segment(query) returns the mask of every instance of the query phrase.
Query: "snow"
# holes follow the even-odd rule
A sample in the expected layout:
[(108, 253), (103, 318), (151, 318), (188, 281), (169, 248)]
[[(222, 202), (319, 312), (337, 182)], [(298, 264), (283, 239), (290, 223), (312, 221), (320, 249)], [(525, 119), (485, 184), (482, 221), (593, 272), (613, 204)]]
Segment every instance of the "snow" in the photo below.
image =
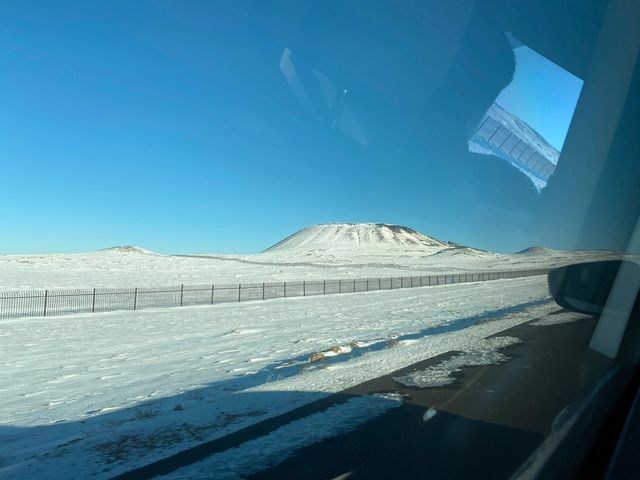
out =
[(438, 413), (436, 409), (432, 407), (431, 407), (425, 411), (423, 415), (423, 420), (425, 423), (434, 418), (437, 414)]
[[(367, 351), (366, 345), (416, 332), (428, 327), (452, 325), (458, 319), (547, 298), (546, 277), (527, 278), (325, 297), (290, 298), (278, 301), (94, 314), (4, 321), (0, 337), (0, 400), (3, 406), (0, 416), (0, 478), (41, 478), (45, 475), (60, 478), (109, 477), (199, 443), (219, 437), (349, 387), (441, 353), (479, 348), (486, 337), (558, 309), (552, 302), (484, 321), (464, 329), (393, 342), (380, 351)], [(339, 363), (308, 362), (310, 355), (355, 343), (364, 347), (339, 354)], [(302, 364), (299, 369), (287, 377), (282, 367), (293, 360)]]
[(152, 251), (144, 248), (132, 245), (125, 245), (121, 246), (110, 247), (105, 249), (99, 250), (101, 251), (121, 253), (138, 253), (150, 255), (158, 255), (158, 253)]
[(455, 355), (450, 359), (445, 360), (436, 365), (420, 371), (413, 372), (403, 376), (394, 378), (395, 381), (406, 386), (422, 388), (429, 387), (439, 387), (453, 383), (456, 379), (456, 375), (464, 367), (474, 366), (493, 365), (499, 364), (504, 362), (509, 358), (498, 351), (499, 349), (519, 343), (519, 339), (512, 337), (504, 336), (506, 337), (494, 337), (483, 340), (473, 347), (463, 353)]
[(363, 248), (368, 249), (377, 248), (407, 250), (412, 252), (425, 251), (432, 253), (451, 246), (446, 242), (427, 236), (407, 227), (397, 225), (357, 223), (335, 223), (333, 224), (320, 224), (305, 228), (301, 230), (266, 250), (265, 252), (296, 250), (312, 251), (322, 249), (350, 249)]
[[(416, 288), (205, 306), (2, 320), (0, 339), (0, 478), (107, 478), (209, 440), (217, 438), (411, 364), (446, 352), (458, 352), (458, 363), (446, 366), (447, 379), (463, 364), (502, 360), (499, 341), (487, 337), (559, 310), (548, 298), (546, 276)], [(518, 254), (502, 255), (437, 240), (405, 227), (381, 224), (328, 224), (304, 229), (259, 255), (163, 255), (131, 245), (84, 254), (0, 255), (0, 291), (20, 289), (126, 287), (364, 278), (544, 268), (589, 259), (612, 257), (608, 252), (536, 251), (535, 255)], [(290, 427), (313, 440), (309, 419)], [(368, 408), (386, 403), (362, 398), (363, 422)], [(356, 420), (357, 407), (339, 414)], [(336, 431), (328, 427), (321, 435), (333, 435)], [(274, 442), (263, 439), (266, 448)]]
[(163, 255), (137, 247), (126, 246), (94, 252), (71, 254), (0, 255), (0, 290), (79, 289), (199, 285), (342, 279), (413, 276), (434, 274), (545, 268), (599, 258), (611, 258), (611, 252), (570, 252), (549, 250), (539, 255), (497, 254), (434, 239), (405, 227), (380, 224), (329, 224), (304, 229), (263, 253), (248, 255), (219, 255), (205, 254), (189, 256)]
[[(169, 479), (234, 479), (256, 473), (268, 467), (280, 463), (296, 450), (320, 441), (354, 430), (363, 423), (401, 405), (401, 399), (398, 395), (388, 394), (352, 398), (343, 404), (334, 405), (326, 410), (292, 422), (266, 435), (247, 442), (238, 447), (222, 452), (192, 466), (183, 468), (162, 478)], [(258, 457), (254, 452), (261, 452)]]

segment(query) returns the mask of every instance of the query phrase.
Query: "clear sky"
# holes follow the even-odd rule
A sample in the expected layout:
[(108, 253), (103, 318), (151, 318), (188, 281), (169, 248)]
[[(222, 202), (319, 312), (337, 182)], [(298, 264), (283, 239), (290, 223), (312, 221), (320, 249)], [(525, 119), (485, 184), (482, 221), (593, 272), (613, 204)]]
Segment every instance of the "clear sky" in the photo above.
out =
[[(503, 251), (526, 247), (522, 243), (476, 237), (461, 214), (444, 217), (432, 214), (443, 201), (420, 189), (420, 178), (438, 178), (437, 166), (398, 163), (396, 151), (379, 138), (402, 138), (402, 129), (385, 113), (397, 92), (397, 108), (409, 112), (416, 92), (407, 73), (413, 66), (385, 64), (375, 77), (353, 64), (340, 71), (343, 49), (311, 40), (323, 38), (326, 7), (306, 15), (297, 27), (263, 12), (216, 2), (77, 2), (2, 2), (0, 12), (0, 253), (59, 252), (86, 251), (129, 243), (163, 252), (197, 252), (244, 253), (260, 251), (300, 228), (317, 223), (370, 221), (403, 224), (444, 239)], [(578, 93), (576, 79), (565, 79), (537, 57), (519, 49), (516, 85), (500, 99), (558, 147), (561, 143)], [(348, 41), (365, 57), (375, 58), (379, 50), (414, 52), (383, 28), (382, 46)], [(427, 69), (436, 79), (442, 49), (435, 49)], [(385, 115), (388, 122), (377, 130), (372, 126)], [(411, 29), (412, 15), (399, 16)], [(370, 27), (355, 24), (362, 32)]]
[(497, 99), (497, 103), (512, 113), (523, 119), (548, 141), (553, 146), (560, 151), (567, 133), (582, 86), (583, 81), (555, 64), (528, 47), (522, 46), (514, 50), (517, 66), (512, 84), (503, 90)]

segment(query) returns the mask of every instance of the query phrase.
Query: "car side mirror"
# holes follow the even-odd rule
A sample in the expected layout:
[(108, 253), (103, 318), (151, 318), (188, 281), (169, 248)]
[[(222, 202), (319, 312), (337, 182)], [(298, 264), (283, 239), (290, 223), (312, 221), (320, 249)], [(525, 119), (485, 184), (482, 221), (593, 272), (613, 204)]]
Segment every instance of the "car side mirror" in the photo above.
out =
[(553, 269), (548, 275), (549, 292), (558, 304), (568, 310), (585, 314), (598, 315), (602, 313), (615, 280), (622, 265), (632, 270), (634, 275), (640, 275), (640, 266), (633, 262), (618, 260), (612, 260), (575, 264)]

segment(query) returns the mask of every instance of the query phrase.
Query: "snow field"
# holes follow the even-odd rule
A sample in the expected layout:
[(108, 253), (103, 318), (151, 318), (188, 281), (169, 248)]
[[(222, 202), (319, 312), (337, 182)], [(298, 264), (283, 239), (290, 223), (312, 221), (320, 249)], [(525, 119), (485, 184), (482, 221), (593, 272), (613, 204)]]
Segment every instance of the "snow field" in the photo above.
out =
[[(415, 246), (419, 242), (437, 241), (417, 233), (410, 235), (406, 231), (391, 243), (359, 243), (363, 234), (355, 225), (346, 232), (342, 231), (333, 244), (326, 237), (330, 232), (315, 232), (319, 237), (310, 239), (303, 231), (296, 247), (271, 249), (267, 252), (253, 255), (216, 255), (182, 256), (163, 255), (132, 247), (127, 247), (87, 253), (27, 255), (0, 255), (0, 291), (17, 290), (116, 288), (225, 284), (411, 276), (501, 270), (520, 270), (544, 268), (582, 261), (612, 257), (610, 252), (565, 252), (546, 249), (542, 254), (496, 254), (465, 247), (441, 246)], [(354, 235), (358, 238), (347, 244), (345, 239)], [(367, 235), (373, 236), (375, 231), (366, 230)], [(379, 235), (389, 235), (385, 230), (380, 230)]]
[[(5, 321), (0, 336), (0, 400), (4, 407), (0, 415), (0, 459), (0, 478), (32, 478), (57, 472), (60, 479), (110, 476), (209, 439), (215, 438), (412, 363), (453, 349), (463, 351), (483, 346), (484, 337), (553, 311), (556, 305), (545, 305), (454, 332), (401, 342), (382, 351), (366, 353), (366, 348), (345, 349), (355, 343), (361, 345), (448, 323), (483, 312), (514, 306), (547, 297), (546, 277), (516, 279), (326, 297), (311, 297), (252, 303), (45, 318), (33, 318)], [(347, 361), (319, 367), (310, 361), (298, 374), (280, 379), (275, 368), (290, 361), (333, 350), (352, 355)]]

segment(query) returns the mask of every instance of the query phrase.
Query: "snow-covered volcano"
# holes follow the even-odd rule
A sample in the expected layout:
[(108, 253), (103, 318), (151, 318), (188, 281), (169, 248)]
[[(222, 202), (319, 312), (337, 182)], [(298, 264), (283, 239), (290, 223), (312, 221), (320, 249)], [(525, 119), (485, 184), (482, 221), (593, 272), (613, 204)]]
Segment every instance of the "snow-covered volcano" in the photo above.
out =
[(375, 251), (386, 250), (390, 252), (399, 250), (410, 251), (425, 251), (429, 253), (435, 253), (441, 250), (456, 247), (456, 245), (427, 236), (407, 227), (395, 225), (370, 223), (333, 223), (331, 224), (320, 224), (305, 228), (288, 237), (266, 250), (265, 253), (282, 253), (290, 251), (300, 252), (305, 251), (345, 251), (349, 250), (362, 251), (371, 250)]

